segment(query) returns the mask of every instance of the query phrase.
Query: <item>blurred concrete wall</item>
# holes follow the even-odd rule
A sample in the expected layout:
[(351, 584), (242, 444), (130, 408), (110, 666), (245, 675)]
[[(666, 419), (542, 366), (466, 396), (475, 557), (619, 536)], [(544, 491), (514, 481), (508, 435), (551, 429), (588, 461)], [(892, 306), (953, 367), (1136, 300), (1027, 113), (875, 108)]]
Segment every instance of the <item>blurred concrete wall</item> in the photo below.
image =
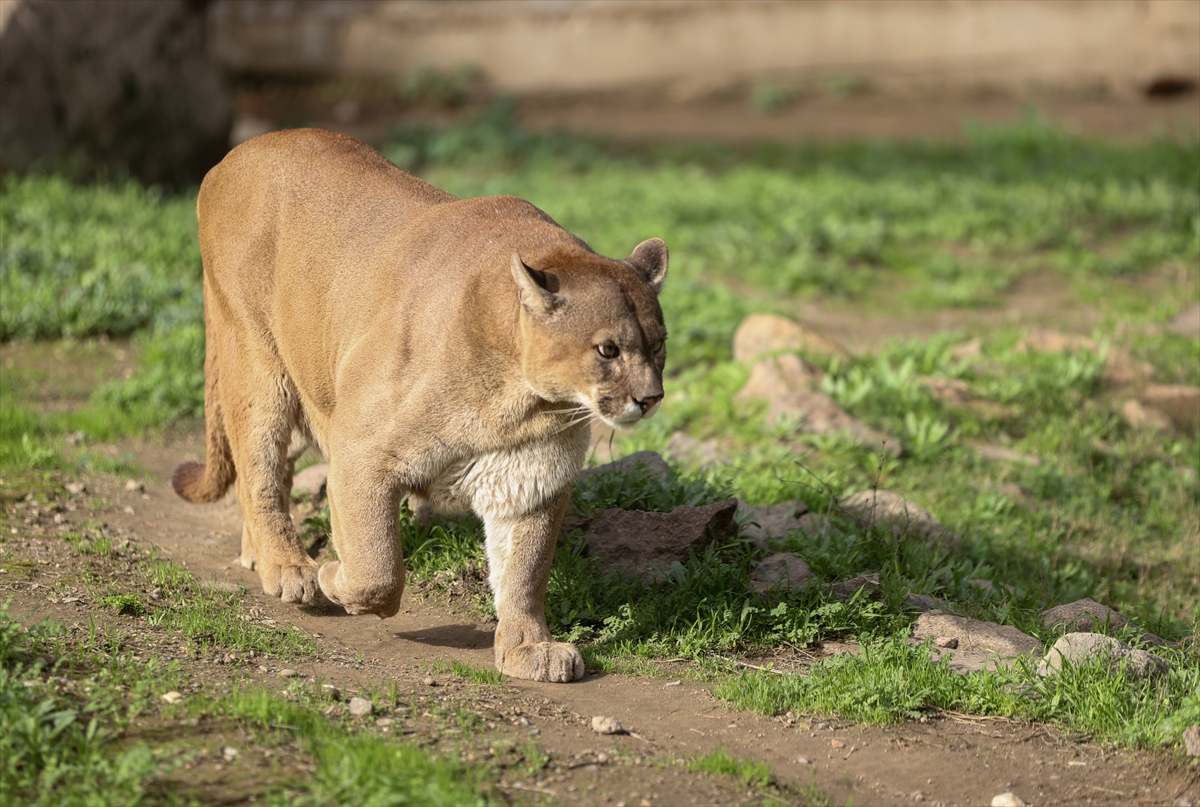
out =
[(879, 88), (900, 91), (1107, 89), (1120, 93), (1138, 91), (1157, 78), (1200, 80), (1200, 0), (798, 0), (789, 3), (754, 0), (294, 0), (218, 0), (210, 6), (211, 43), (218, 60), (225, 68), (263, 74), (346, 74), (400, 77), (423, 65), (447, 69), (464, 64), (476, 65), (494, 90), (517, 93), (566, 93), (661, 88), (687, 96), (764, 79), (790, 80), (853, 77)]

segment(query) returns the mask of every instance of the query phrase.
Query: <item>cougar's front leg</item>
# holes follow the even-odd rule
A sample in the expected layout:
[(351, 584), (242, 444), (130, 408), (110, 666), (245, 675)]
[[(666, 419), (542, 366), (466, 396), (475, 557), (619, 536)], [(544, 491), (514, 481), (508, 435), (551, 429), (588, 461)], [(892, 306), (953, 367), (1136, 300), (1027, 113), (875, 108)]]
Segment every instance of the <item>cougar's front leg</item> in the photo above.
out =
[(340, 457), (335, 453), (331, 460), (327, 488), (331, 516), (332, 542), (339, 559), (322, 565), (319, 572), (320, 587), (326, 597), (352, 614), (374, 613), (384, 619), (398, 613), (404, 588), (404, 572), (403, 553), (397, 529), (399, 491), (383, 468), (383, 464), (357, 457)]
[(585, 670), (582, 656), (572, 644), (553, 641), (545, 617), (544, 602), (559, 528), (570, 500), (571, 487), (534, 512), (518, 517), (489, 517), (485, 518), (486, 546), (489, 565), (489, 579), (499, 620), (494, 641), (496, 666), (501, 672), (520, 679), (555, 682), (568, 682), (581, 678)]

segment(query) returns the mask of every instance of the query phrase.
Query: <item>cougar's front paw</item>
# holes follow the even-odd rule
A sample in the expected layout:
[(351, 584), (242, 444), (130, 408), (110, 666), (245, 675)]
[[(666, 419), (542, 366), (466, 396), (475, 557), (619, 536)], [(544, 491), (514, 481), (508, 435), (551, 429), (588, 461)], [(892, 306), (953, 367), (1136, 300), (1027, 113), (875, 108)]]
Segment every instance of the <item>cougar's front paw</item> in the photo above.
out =
[(582, 678), (585, 673), (585, 666), (581, 655), (574, 645), (568, 643), (547, 641), (516, 646), (507, 650), (498, 665), (502, 673), (519, 679), (560, 683), (570, 682)]
[(284, 602), (314, 605), (324, 601), (318, 581), (318, 567), (314, 561), (308, 560), (307, 564), (270, 566), (260, 562), (259, 566), (260, 578), (266, 593), (281, 598)]

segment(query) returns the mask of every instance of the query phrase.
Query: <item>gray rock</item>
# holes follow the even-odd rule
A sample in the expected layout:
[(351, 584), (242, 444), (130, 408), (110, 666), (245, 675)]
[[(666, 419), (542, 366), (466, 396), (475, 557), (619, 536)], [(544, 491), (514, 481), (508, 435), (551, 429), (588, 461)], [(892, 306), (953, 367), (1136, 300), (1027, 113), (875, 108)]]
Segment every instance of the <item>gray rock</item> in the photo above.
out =
[(70, 482), (65, 484), (64, 487), (70, 495), (79, 495), (87, 491), (87, 486), (83, 483)]
[[(1012, 627), (951, 615), (935, 610), (921, 614), (913, 625), (913, 641), (919, 643), (929, 639), (936, 643), (948, 643), (950, 639), (958, 640), (949, 663), (950, 669), (962, 673), (991, 669), (1021, 655), (1038, 651), (1041, 646), (1037, 640)], [(945, 653), (936, 647), (931, 654), (938, 661)]]
[(587, 549), (589, 555), (599, 558), (601, 567), (611, 570), (623, 570), (639, 577), (648, 575), (652, 580), (660, 579), (660, 572), (666, 573), (674, 561), (685, 561), (690, 553), (701, 551), (714, 541), (731, 539), (737, 535), (737, 525), (734, 518), (738, 500), (731, 498), (724, 501), (700, 507), (679, 506), (669, 514), (613, 508), (602, 510), (580, 526), (590, 534)]
[(931, 611), (940, 609), (944, 604), (942, 601), (929, 595), (910, 593), (905, 594), (903, 598), (906, 605), (912, 610), (919, 612)]
[(846, 350), (835, 342), (801, 326), (793, 320), (773, 314), (755, 314), (746, 318), (735, 331), (733, 342), (734, 360), (750, 363), (762, 355), (783, 351), (822, 356), (847, 356)]
[(1193, 725), (1184, 731), (1182, 737), (1187, 755), (1191, 757), (1200, 757), (1200, 725)]
[(869, 574), (855, 577), (848, 580), (835, 583), (827, 588), (839, 600), (848, 601), (863, 588), (867, 589), (868, 595), (877, 595), (882, 591), (881, 584), (881, 578), (879, 574)]
[(1133, 648), (1110, 637), (1094, 633), (1075, 632), (1066, 634), (1057, 641), (1039, 664), (1037, 670), (1039, 675), (1051, 675), (1062, 668), (1064, 661), (1072, 665), (1077, 665), (1091, 658), (1108, 659), (1110, 671), (1115, 674), (1123, 668), (1136, 680), (1165, 673), (1171, 667), (1166, 661), (1145, 651)]
[(1165, 414), (1156, 409), (1148, 408), (1138, 400), (1132, 399), (1125, 402), (1121, 410), (1122, 416), (1128, 425), (1136, 429), (1148, 429), (1165, 432), (1173, 432), (1173, 425), (1171, 419)]
[(730, 463), (730, 458), (718, 449), (714, 441), (708, 440), (700, 441), (681, 431), (672, 435), (667, 446), (667, 455), (672, 461), (685, 465), (707, 469)]
[(292, 490), (315, 498), (322, 496), (325, 492), (329, 471), (329, 464), (323, 463), (311, 466), (294, 475), (292, 483)]
[(890, 491), (882, 490), (858, 492), (841, 501), (842, 508), (863, 525), (888, 525), (896, 537), (918, 537), (925, 540), (951, 542), (957, 540), (957, 536), (950, 530), (935, 520), (930, 512), (908, 501), (902, 496)]
[(604, 735), (613, 735), (625, 733), (625, 730), (620, 722), (614, 718), (603, 716), (593, 716), (591, 723), (591, 727), (594, 732)]
[(1019, 452), (1005, 446), (993, 444), (976, 444), (974, 448), (979, 457), (989, 461), (998, 462), (1021, 463), (1039, 467), (1043, 462), (1041, 458)]
[(816, 578), (815, 574), (811, 571), (804, 559), (797, 555), (785, 552), (771, 555), (759, 563), (751, 573), (750, 581), (752, 589), (760, 595), (778, 586), (782, 589), (803, 590)]
[(1166, 330), (1171, 333), (1200, 339), (1200, 303), (1194, 303), (1182, 311), (1167, 325)]
[(899, 457), (903, 450), (900, 441), (874, 429), (846, 412), (827, 393), (805, 388), (799, 377), (791, 378), (784, 368), (794, 363), (795, 357), (784, 356), (762, 361), (755, 368), (748, 383), (734, 398), (739, 401), (760, 399), (768, 402), (768, 421), (776, 425), (783, 423), (794, 424), (799, 432), (818, 434), (841, 434), (852, 442), (872, 450), (884, 450)]
[(299, 672), (293, 669), (287, 668), (279, 671), (278, 675), (282, 678), (293, 678), (299, 676)]
[(807, 513), (807, 505), (798, 499), (771, 505), (754, 506), (739, 502), (738, 520), (745, 525), (741, 532), (742, 537), (765, 549), (771, 539), (782, 539), (791, 531), (804, 531), (805, 525), (800, 519)]
[(353, 697), (349, 700), (348, 709), (351, 714), (355, 716), (363, 716), (370, 715), (374, 710), (373, 704), (370, 700), (359, 697)]
[(621, 459), (599, 466), (582, 470), (579, 475), (579, 479), (585, 479), (607, 473), (614, 473), (644, 475), (650, 478), (665, 482), (669, 480), (671, 472), (668, 463), (655, 451), (640, 451), (629, 455)]
[(1200, 428), (1200, 386), (1150, 384), (1144, 388), (1139, 402), (1146, 408), (1156, 410), (1167, 416), (1175, 428), (1194, 435)]
[[(1088, 598), (1085, 598), (1072, 603), (1056, 606), (1042, 612), (1039, 617), (1043, 625), (1049, 628), (1069, 632), (1095, 632), (1107, 626), (1111, 631), (1120, 631), (1131, 625), (1127, 618), (1114, 609)], [(1133, 625), (1146, 643), (1158, 646), (1166, 645), (1165, 640), (1150, 632)]]
[(1006, 791), (993, 797), (991, 803), (991, 807), (1027, 807), (1027, 804), (1018, 796), (1010, 791)]
[(24, 0), (0, 18), (0, 160), (0, 171), (50, 170), (69, 165), (86, 176), (132, 174), (145, 184), (197, 182), (227, 152), (233, 105), (219, 71), (205, 50), (206, 18), (200, 4), (183, 0), (75, 0), (71, 2)]

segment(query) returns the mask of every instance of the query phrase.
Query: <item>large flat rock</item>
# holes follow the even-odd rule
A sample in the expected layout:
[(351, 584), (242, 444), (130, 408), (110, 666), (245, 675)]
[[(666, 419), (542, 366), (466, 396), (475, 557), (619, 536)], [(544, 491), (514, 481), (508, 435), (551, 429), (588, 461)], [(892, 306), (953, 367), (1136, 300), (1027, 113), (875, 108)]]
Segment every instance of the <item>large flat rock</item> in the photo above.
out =
[(668, 571), (674, 561), (686, 561), (690, 553), (702, 551), (714, 541), (731, 539), (737, 535), (735, 516), (738, 503), (734, 497), (721, 502), (699, 507), (680, 506), (668, 513), (661, 513), (613, 508), (600, 511), (581, 526), (589, 535), (587, 553), (599, 559), (602, 569), (626, 571), (635, 576), (655, 580)]

